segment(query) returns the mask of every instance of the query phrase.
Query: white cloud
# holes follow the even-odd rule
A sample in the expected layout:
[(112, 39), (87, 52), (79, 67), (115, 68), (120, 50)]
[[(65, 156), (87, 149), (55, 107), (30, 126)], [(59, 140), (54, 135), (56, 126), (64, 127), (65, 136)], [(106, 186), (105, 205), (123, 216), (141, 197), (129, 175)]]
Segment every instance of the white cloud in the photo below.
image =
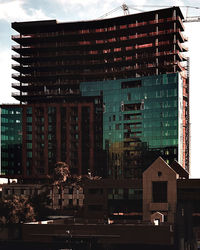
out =
[(8, 22), (29, 20), (48, 19), (48, 18), (41, 9), (35, 9), (31, 8), (27, 9), (24, 8), (25, 1), (23, 0), (12, 0), (14, 1), (0, 3), (0, 20), (4, 20)]
[(11, 84), (11, 62), (12, 64), (11, 57), (11, 53), (12, 53), (10, 49), (3, 49), (5, 50), (1, 51), (0, 58), (1, 77), (1, 84), (0, 99), (0, 103), (10, 103), (17, 102), (13, 99), (15, 98), (11, 98), (11, 91), (12, 93)]
[[(80, 0), (55, 0), (55, 3), (56, 1), (58, 5), (61, 5), (63, 10), (64, 10), (68, 18), (69, 16), (74, 20), (85, 20), (98, 19), (99, 17), (104, 15), (116, 9), (118, 10), (114, 12), (105, 17), (110, 18), (116, 16), (123, 15), (123, 10), (119, 8), (122, 6), (123, 2), (122, 0), (112, 0), (108, 1), (102, 0), (84, 0), (86, 1)], [(126, 4), (131, 7), (131, 5), (134, 6), (139, 6), (147, 4), (147, 0), (126, 0)], [(139, 12), (130, 8), (130, 13), (132, 14), (137, 12)]]

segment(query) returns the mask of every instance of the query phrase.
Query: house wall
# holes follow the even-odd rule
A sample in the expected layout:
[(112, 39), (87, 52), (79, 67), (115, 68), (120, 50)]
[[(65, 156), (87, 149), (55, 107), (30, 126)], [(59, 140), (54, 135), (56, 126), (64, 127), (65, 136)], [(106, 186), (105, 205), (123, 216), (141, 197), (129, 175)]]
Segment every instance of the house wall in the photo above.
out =
[[(159, 157), (143, 174), (143, 220), (146, 221), (151, 221), (151, 215), (156, 212), (160, 212), (164, 214), (167, 222), (172, 223), (174, 222), (174, 218), (176, 210), (177, 198), (177, 177), (178, 177), (175, 171), (171, 169), (169, 165), (167, 164)], [(167, 202), (163, 203), (157, 203), (153, 202), (152, 191), (152, 184), (154, 181), (159, 182), (167, 182)]]

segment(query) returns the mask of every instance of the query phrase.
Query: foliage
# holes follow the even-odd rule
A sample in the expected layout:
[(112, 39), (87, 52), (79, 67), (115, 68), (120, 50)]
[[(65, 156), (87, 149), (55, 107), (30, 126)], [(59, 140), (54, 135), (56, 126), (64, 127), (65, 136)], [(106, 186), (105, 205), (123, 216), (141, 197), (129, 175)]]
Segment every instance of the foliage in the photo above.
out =
[(97, 180), (101, 179), (100, 177), (96, 176), (92, 176), (91, 173), (88, 173), (88, 175), (79, 176), (70, 174), (70, 168), (68, 164), (64, 162), (57, 162), (55, 165), (53, 177), (52, 190), (52, 208), (54, 208), (53, 202), (54, 200), (54, 186), (55, 186), (59, 189), (60, 197), (60, 210), (64, 209), (63, 208), (63, 191), (65, 186), (78, 189), (82, 187), (83, 187), (85, 181), (90, 180)]
[(54, 173), (53, 178), (55, 186), (56, 184), (58, 185), (67, 181), (68, 177), (69, 179), (71, 175), (70, 174), (69, 165), (67, 163), (63, 162), (57, 162), (55, 165)]
[(0, 199), (0, 222), (4, 224), (8, 224), (21, 223), (33, 221), (35, 220), (35, 214), (33, 206), (30, 203), (28, 198), (24, 196), (18, 196), (14, 195), (12, 196), (8, 196), (10, 197)]
[(52, 215), (53, 212), (52, 209), (48, 208), (47, 206), (50, 204), (51, 200), (48, 194), (48, 190), (44, 191), (39, 194), (33, 194), (30, 198), (30, 203), (33, 207), (35, 212), (35, 216), (36, 220), (38, 220), (47, 219), (45, 218), (49, 215)]

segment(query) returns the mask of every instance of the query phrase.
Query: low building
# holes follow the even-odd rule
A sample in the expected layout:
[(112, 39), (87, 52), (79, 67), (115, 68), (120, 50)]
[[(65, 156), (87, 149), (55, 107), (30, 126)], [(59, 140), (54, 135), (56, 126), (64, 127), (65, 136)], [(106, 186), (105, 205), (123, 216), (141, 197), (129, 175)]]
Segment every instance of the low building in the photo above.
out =
[(2, 187), (2, 197), (6, 197), (10, 195), (18, 195), (18, 196), (22, 195), (30, 197), (30, 196), (40, 194), (45, 191), (49, 197), (51, 201), (51, 202), (48, 206), (54, 209), (60, 209), (61, 207), (64, 208), (82, 207), (84, 198), (83, 189), (79, 187), (75, 188), (77, 187), (64, 186), (61, 195), (61, 191), (59, 187), (51, 185), (31, 184), (26, 184), (13, 183), (9, 184), (3, 184)]
[[(38, 242), (42, 239), (45, 244), (54, 243), (58, 241), (66, 243), (66, 230), (71, 232), (71, 236), (70, 241), (77, 244), (81, 242), (90, 242), (93, 247), (96, 243), (111, 247), (116, 247), (122, 246), (128, 249), (134, 246), (140, 249), (151, 249), (150, 246), (159, 249), (162, 245), (162, 249), (178, 249), (182, 250), (195, 249), (200, 245), (200, 179), (189, 179), (188, 171), (184, 170), (175, 160), (170, 166), (160, 157), (143, 172), (143, 181), (138, 179), (120, 180), (107, 179), (89, 180), (85, 181), (81, 190), (73, 189), (73, 195), (71, 189), (66, 187), (61, 195), (58, 189), (53, 192), (50, 188), (49, 194), (53, 196), (54, 208), (59, 208), (62, 203), (64, 208), (71, 204), (82, 206), (84, 212), (84, 216), (63, 222), (57, 222), (58, 225), (24, 225), (22, 234), (25, 240)], [(30, 195), (36, 190), (41, 191), (42, 185), (29, 185), (25, 188), (26, 184), (8, 184), (3, 186), (3, 196), (11, 194), (19, 194)], [(44, 235), (43, 231), (48, 232)]]

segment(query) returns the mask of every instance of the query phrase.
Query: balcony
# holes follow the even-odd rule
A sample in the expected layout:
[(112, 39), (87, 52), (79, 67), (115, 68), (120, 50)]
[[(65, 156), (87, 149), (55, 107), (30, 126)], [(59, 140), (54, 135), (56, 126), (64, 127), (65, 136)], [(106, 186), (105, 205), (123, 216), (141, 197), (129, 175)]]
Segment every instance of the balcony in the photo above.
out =
[(12, 97), (27, 96), (29, 94), (26, 92), (13, 92), (12, 95)]
[(33, 35), (12, 35), (11, 37), (14, 41), (14, 39), (27, 38), (31, 38), (35, 36), (36, 35), (31, 34)]

